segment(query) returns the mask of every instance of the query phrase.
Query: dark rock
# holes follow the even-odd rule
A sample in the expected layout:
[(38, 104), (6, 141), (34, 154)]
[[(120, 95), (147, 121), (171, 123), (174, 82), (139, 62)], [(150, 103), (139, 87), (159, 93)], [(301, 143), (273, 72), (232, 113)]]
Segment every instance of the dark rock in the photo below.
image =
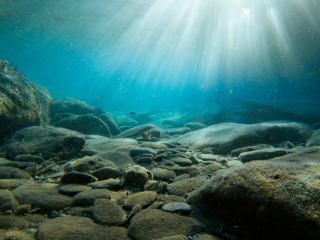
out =
[(117, 168), (117, 166), (112, 162), (108, 160), (104, 160), (98, 157), (94, 156), (90, 157), (85, 157), (69, 163), (64, 167), (64, 170), (67, 172), (77, 171), (80, 172), (85, 172), (83, 173), (95, 171), (105, 167)]
[(119, 226), (123, 224), (126, 220), (126, 214), (124, 210), (113, 201), (106, 199), (100, 198), (95, 200), (94, 205), (93, 212), (93, 216), (97, 223), (104, 225), (111, 226)]
[(171, 195), (158, 195), (157, 200), (165, 203), (174, 202), (186, 202), (186, 199), (185, 198), (181, 196)]
[(184, 127), (191, 129), (191, 131), (193, 131), (208, 127), (208, 126), (201, 123), (193, 122), (189, 123), (184, 124)]
[(281, 100), (255, 99), (250, 100), (243, 100), (241, 104), (242, 106), (250, 111), (245, 116), (245, 123), (253, 123), (269, 121), (278, 120), (289, 120), (293, 121), (302, 122), (310, 125), (316, 123), (320, 121), (320, 102), (312, 100), (298, 100), (294, 99), (288, 100), (281, 99)]
[(45, 127), (34, 126), (25, 128), (17, 132), (8, 140), (1, 146), (1, 151), (4, 151), (10, 158), (14, 158), (18, 155), (30, 154), (33, 155), (41, 155), (43, 158), (48, 159), (53, 157), (57, 157), (63, 159), (68, 159), (72, 157), (76, 154), (82, 149), (85, 142), (85, 138), (82, 134), (69, 130), (61, 128)]
[(15, 132), (26, 127), (36, 125), (44, 125), (49, 123), (49, 118), (48, 114), (49, 110), (49, 106), (53, 98), (47, 90), (47, 89), (38, 86), (31, 82), (27, 81), (16, 68), (11, 67), (7, 61), (0, 60), (0, 64), (2, 67), (0, 73), (0, 90), (1, 88), (0, 100), (2, 107), (0, 113), (0, 144)]
[(99, 117), (108, 127), (110, 131), (112, 136), (116, 136), (120, 134), (121, 132), (121, 131), (118, 127), (111, 115), (108, 113), (104, 113), (100, 115), (99, 116)]
[(88, 186), (94, 189), (116, 189), (121, 188), (121, 186), (120, 179), (116, 179), (110, 178), (110, 179), (99, 181), (87, 184), (87, 186)]
[(151, 124), (145, 124), (147, 125), (138, 126), (125, 131), (115, 137), (116, 138), (132, 138), (137, 139), (135, 138), (140, 137), (143, 132), (147, 132), (150, 136), (151, 137), (155, 137), (159, 138), (160, 136), (160, 131), (155, 125)]
[(181, 167), (170, 166), (166, 167), (166, 169), (171, 170), (175, 172), (177, 176), (184, 174), (188, 174), (192, 177), (198, 176), (201, 173), (199, 169), (195, 167)]
[(32, 209), (39, 208), (44, 211), (55, 210), (60, 210), (73, 205), (73, 198), (59, 193), (58, 185), (54, 184), (41, 184), (40, 186), (37, 184), (32, 184), (30, 185), (26, 185), (19, 187), (15, 189), (11, 192), (17, 201), (21, 204), (31, 204)]
[(153, 180), (153, 176), (151, 172), (143, 167), (138, 166), (136, 167), (129, 167), (129, 168), (125, 170), (124, 178), (126, 183), (127, 183), (135, 187), (140, 188), (144, 187), (145, 183), (150, 180)]
[(130, 155), (126, 153), (115, 151), (103, 151), (93, 156), (103, 159), (106, 159), (113, 162), (116, 166), (120, 167), (122, 166), (135, 164)]
[(76, 217), (68, 216), (66, 217), (61, 217), (47, 220), (40, 225), (36, 236), (36, 240), (50, 240), (73, 239), (77, 239), (82, 240), (86, 239), (95, 240), (106, 240), (104, 239), (113, 240), (130, 240), (130, 237), (128, 236), (127, 229), (122, 227), (105, 227), (95, 223), (89, 218), (85, 217)]
[(20, 229), (24, 229), (28, 228), (29, 224), (29, 222), (23, 218), (11, 215), (12, 216), (0, 216), (0, 228), (5, 229), (16, 228)]
[(231, 153), (232, 156), (239, 156), (241, 153), (246, 152), (258, 150), (262, 149), (273, 148), (272, 146), (265, 144), (259, 144), (257, 145), (244, 147), (232, 150)]
[(93, 150), (89, 149), (82, 149), (80, 153), (84, 155), (91, 156), (92, 156), (99, 153), (100, 151)]
[(60, 178), (60, 182), (64, 185), (67, 184), (74, 184), (72, 183), (79, 184), (87, 184), (93, 182), (98, 181), (98, 179), (91, 175), (85, 173), (77, 172), (70, 172), (65, 174)]
[(142, 210), (142, 206), (140, 204), (136, 204), (131, 210), (131, 211), (127, 219), (127, 222), (131, 220), (133, 216), (137, 215), (136, 214)]
[(172, 182), (176, 182), (182, 180), (187, 179), (191, 177), (189, 174), (182, 174), (182, 175), (175, 177), (172, 181)]
[(12, 190), (18, 187), (25, 185), (34, 184), (34, 182), (33, 180), (17, 179), (0, 179), (0, 189), (7, 189), (11, 191)]
[(320, 235), (320, 222), (317, 214), (320, 210), (319, 187), (318, 189), (320, 158), (319, 147), (311, 147), (299, 152), (267, 161), (254, 161), (235, 168), (227, 169), (218, 173), (213, 177), (202, 187), (190, 194), (188, 198), (188, 203), (199, 207), (202, 211), (215, 218), (219, 217), (227, 224), (232, 224), (232, 226), (238, 226), (238, 229), (246, 232), (254, 239), (274, 239), (276, 235), (276, 239), (318, 239)]
[(264, 160), (271, 159), (273, 158), (282, 156), (287, 155), (287, 151), (285, 149), (279, 148), (267, 148), (269, 149), (264, 149), (247, 152), (241, 153), (239, 157), (243, 163), (255, 160)]
[(100, 181), (102, 180), (106, 180), (110, 178), (114, 178), (114, 179), (118, 178), (122, 176), (122, 173), (118, 170), (114, 168), (109, 167), (105, 167), (91, 173), (91, 175), (95, 177)]
[(50, 108), (50, 112), (51, 118), (55, 118), (53, 117), (57, 114), (67, 113), (71, 114), (70, 113), (78, 115), (92, 114), (96, 116), (97, 116), (103, 113), (103, 110), (102, 110), (98, 108), (92, 107), (88, 105), (84, 102), (74, 99), (70, 98), (63, 98), (56, 101), (52, 102)]
[(59, 187), (59, 191), (64, 194), (69, 195), (71, 195), (72, 196), (87, 190), (89, 190), (92, 188), (83, 185), (75, 184), (68, 184), (60, 186)]
[(306, 147), (317, 146), (319, 146), (320, 144), (320, 130), (316, 130), (313, 134), (311, 138), (310, 138), (306, 144)]
[(71, 117), (65, 118), (61, 120), (57, 123), (57, 126), (79, 132), (84, 134), (88, 134), (99, 135), (111, 138), (111, 134), (109, 129), (107, 125), (99, 118), (94, 116), (86, 115), (76, 115)]
[(186, 158), (177, 157), (173, 158), (172, 158), (169, 160), (180, 166), (191, 166), (193, 164), (191, 160)]
[(18, 203), (14, 197), (11, 193), (10, 191), (6, 190), (0, 190), (0, 211), (3, 212), (7, 211), (8, 210), (13, 210), (11, 211), (16, 212), (16, 210), (19, 204)]
[(164, 211), (171, 212), (181, 212), (179, 211), (186, 212), (190, 212), (191, 210), (191, 208), (187, 203), (183, 202), (170, 202), (172, 203), (167, 203), (163, 205), (161, 209)]
[(231, 151), (240, 147), (251, 146), (257, 144), (263, 144), (278, 143), (284, 141), (290, 141), (294, 142), (300, 139), (299, 131), (304, 130), (308, 130), (311, 128), (307, 125), (302, 123), (282, 121), (277, 122), (267, 122), (256, 124), (248, 124), (226, 123), (213, 125), (207, 128), (191, 132), (171, 140), (168, 140), (171, 142), (190, 145), (189, 150), (200, 150), (208, 148), (214, 152), (214, 154), (225, 154), (231, 152)]
[(312, 123), (311, 128), (316, 130), (320, 129), (320, 122), (318, 122), (313, 124)]
[(156, 199), (157, 195), (157, 193), (153, 191), (146, 191), (142, 192), (136, 193), (128, 197), (129, 198), (125, 200), (124, 207), (130, 209), (132, 209), (136, 204), (140, 204), (143, 207), (145, 207), (152, 204)]
[(35, 165), (35, 163), (33, 162), (23, 162), (13, 161), (1, 158), (0, 159), (0, 167), (10, 167), (22, 169), (25, 169), (29, 167), (34, 167)]
[(183, 234), (187, 236), (193, 235), (198, 232), (200, 232), (204, 229), (204, 225), (195, 219), (174, 214), (155, 209), (148, 210), (142, 210), (132, 218), (131, 223), (129, 227), (129, 234), (135, 239), (145, 239), (143, 240), (151, 239), (155, 239), (163, 237), (170, 236), (178, 234)]
[(204, 184), (208, 181), (207, 180), (205, 177), (201, 176), (197, 177), (194, 177), (187, 179), (182, 180), (172, 183), (169, 184), (167, 190), (168, 188), (168, 194), (173, 195), (182, 196), (195, 190), (199, 188)]
[(138, 148), (134, 148), (130, 149), (129, 153), (133, 156), (135, 156), (145, 154), (151, 154), (155, 156), (156, 154), (157, 156), (157, 152), (154, 150), (150, 148), (144, 148), (136, 147)]
[(31, 205), (29, 204), (24, 204), (26, 205), (21, 205), (17, 207), (16, 212), (16, 214), (24, 214), (29, 213), (31, 209)]
[(95, 200), (99, 198), (110, 199), (111, 199), (111, 193), (109, 190), (105, 189), (89, 189), (91, 190), (86, 190), (82, 192), (79, 193), (73, 197), (75, 205), (90, 205), (94, 204)]
[(19, 155), (14, 158), (14, 161), (27, 162), (35, 162), (39, 164), (43, 162), (44, 161), (43, 157), (39, 156), (29, 155)]
[(168, 183), (160, 181), (150, 180), (145, 184), (144, 189), (144, 191), (153, 191), (157, 193), (166, 193), (167, 189)]
[(0, 179), (29, 179), (31, 178), (30, 175), (23, 171), (17, 168), (9, 167), (1, 167), (0, 170)]

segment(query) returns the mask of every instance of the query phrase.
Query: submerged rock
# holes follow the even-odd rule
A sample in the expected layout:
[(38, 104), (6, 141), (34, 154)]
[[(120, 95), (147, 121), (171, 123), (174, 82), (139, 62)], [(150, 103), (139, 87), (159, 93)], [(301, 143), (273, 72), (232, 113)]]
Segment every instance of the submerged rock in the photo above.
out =
[(1, 146), (0, 150), (7, 153), (5, 154), (11, 158), (15, 158), (18, 155), (28, 154), (35, 155), (39, 155), (46, 159), (57, 157), (61, 159), (68, 159), (72, 157), (76, 154), (81, 151), (85, 142), (85, 136), (77, 132), (62, 128), (44, 127), (36, 126), (28, 127), (16, 132), (14, 135)]
[(116, 136), (120, 134), (121, 132), (121, 131), (118, 127), (111, 115), (108, 113), (104, 113), (100, 115), (99, 116), (99, 117), (108, 127), (112, 135), (112, 136)]
[(151, 124), (145, 124), (147, 125), (138, 126), (125, 131), (115, 137), (118, 138), (133, 138), (135, 139), (141, 136), (142, 133), (144, 132), (148, 133), (151, 138), (154, 137), (160, 138), (160, 131), (155, 125)]
[(320, 146), (320, 130), (316, 130), (313, 134), (311, 138), (307, 141), (306, 146), (307, 147), (316, 146)]

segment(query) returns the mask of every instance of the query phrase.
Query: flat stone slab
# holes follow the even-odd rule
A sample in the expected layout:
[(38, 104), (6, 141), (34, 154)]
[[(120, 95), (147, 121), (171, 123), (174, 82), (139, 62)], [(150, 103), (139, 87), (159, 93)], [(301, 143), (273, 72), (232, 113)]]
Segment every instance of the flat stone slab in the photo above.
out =
[(300, 138), (299, 131), (304, 130), (310, 131), (310, 127), (307, 125), (302, 123), (286, 121), (280, 121), (276, 122), (267, 122), (256, 124), (221, 123), (210, 126), (207, 128), (191, 132), (174, 139), (164, 141), (164, 142), (185, 144), (189, 144), (189, 150), (201, 150), (207, 148), (213, 151), (214, 154), (225, 154), (230, 152), (233, 150), (241, 147), (250, 146), (257, 144), (261, 144), (276, 143), (284, 141), (296, 141)]
[(269, 149), (264, 149), (253, 151), (241, 153), (239, 157), (243, 163), (255, 160), (266, 160), (282, 156), (287, 155), (287, 151), (285, 149), (279, 148), (267, 148)]
[(116, 179), (110, 178), (110, 179), (99, 181), (93, 182), (86, 185), (90, 187), (93, 189), (116, 189), (121, 187), (122, 186), (120, 180), (121, 179)]
[(183, 212), (187, 212), (191, 211), (191, 208), (187, 203), (183, 202), (169, 202), (171, 203), (167, 203), (163, 205), (161, 209), (164, 211), (171, 212), (178, 212), (182, 211)]
[(132, 219), (129, 228), (129, 234), (135, 239), (141, 239), (145, 240), (150, 239), (155, 239), (174, 235), (181, 234), (188, 236), (192, 235), (203, 230), (205, 226), (194, 218), (186, 217), (156, 209), (146, 209), (148, 210), (143, 210), (136, 214)]
[(93, 182), (98, 181), (98, 179), (91, 175), (85, 173), (75, 172), (65, 173), (60, 179), (60, 182), (65, 185), (66, 184), (82, 184), (84, 185)]
[(90, 187), (84, 185), (74, 184), (69, 184), (65, 185), (59, 186), (59, 191), (64, 194), (68, 195), (72, 195), (72, 196), (84, 191), (91, 189)]
[(175, 158), (170, 158), (170, 162), (171, 161), (180, 166), (191, 166), (193, 164), (191, 160), (187, 158), (177, 157), (173, 157)]
[(79, 193), (73, 197), (75, 205), (90, 205), (94, 204), (95, 200), (99, 198), (107, 199), (111, 199), (111, 193), (109, 190), (105, 189), (90, 189)]
[(137, 204), (139, 204), (143, 207), (150, 205), (156, 200), (157, 194), (156, 192), (152, 191), (143, 191), (145, 192), (140, 192), (132, 195), (128, 197), (129, 198), (125, 200), (124, 207), (131, 209)]

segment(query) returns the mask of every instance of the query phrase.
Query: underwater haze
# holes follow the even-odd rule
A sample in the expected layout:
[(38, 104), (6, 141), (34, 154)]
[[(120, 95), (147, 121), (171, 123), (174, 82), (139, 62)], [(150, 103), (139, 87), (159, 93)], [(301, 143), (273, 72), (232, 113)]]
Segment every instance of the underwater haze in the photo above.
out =
[(320, 84), (320, 48), (320, 2), (315, 0), (176, 0), (80, 0), (76, 1), (64, 0), (0, 0), (0, 48), (1, 58), (18, 66), (29, 79), (38, 85), (46, 87), (55, 99), (71, 97), (110, 111), (120, 110), (135, 111), (148, 108), (179, 108), (189, 105), (203, 105), (215, 103), (225, 106), (237, 106), (243, 99), (252, 98), (283, 99), (307, 99), (320, 100), (319, 90)]

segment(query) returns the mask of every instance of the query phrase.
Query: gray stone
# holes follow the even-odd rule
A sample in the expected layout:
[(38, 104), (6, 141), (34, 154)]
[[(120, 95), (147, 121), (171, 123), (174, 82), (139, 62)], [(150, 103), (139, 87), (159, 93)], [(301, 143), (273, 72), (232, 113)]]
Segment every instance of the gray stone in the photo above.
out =
[(311, 138), (307, 141), (306, 146), (306, 147), (319, 146), (320, 144), (320, 129), (318, 130), (317, 130), (313, 133)]
[(98, 179), (91, 175), (85, 173), (75, 172), (71, 172), (63, 175), (60, 179), (60, 181), (63, 185), (68, 184), (73, 184), (71, 183), (80, 184), (87, 184), (93, 182), (98, 181)]
[(85, 217), (77, 217), (68, 216), (64, 217), (60, 217), (52, 219), (47, 220), (40, 225), (36, 236), (36, 240), (50, 240), (73, 239), (77, 239), (82, 240), (86, 239), (95, 240), (102, 240), (106, 239), (111, 240), (130, 240), (127, 229), (122, 227), (105, 227), (95, 223), (89, 218)]
[(193, 131), (201, 129), (208, 127), (208, 126), (201, 123), (193, 122), (189, 123), (184, 124), (184, 127), (192, 129), (190, 130)]
[(39, 208), (44, 211), (53, 210), (60, 210), (73, 205), (73, 198), (59, 193), (58, 184), (48, 184), (44, 183), (40, 185), (36, 184), (25, 185), (14, 189), (11, 193), (20, 204), (30, 204), (33, 210), (35, 208)]
[(31, 178), (30, 175), (23, 171), (17, 168), (9, 167), (1, 167), (0, 170), (0, 179), (29, 179)]
[(179, 165), (180, 166), (190, 166), (192, 165), (192, 161), (189, 159), (188, 158), (174, 157), (175, 158), (171, 158), (170, 161), (174, 162), (174, 163)]
[(139, 157), (142, 155), (138, 155), (138, 157), (134, 159), (135, 162), (139, 164), (144, 163), (150, 164), (151, 163), (155, 160), (154, 159), (153, 157)]
[(253, 151), (241, 153), (239, 157), (243, 163), (255, 160), (264, 160), (271, 159), (273, 158), (282, 156), (287, 155), (287, 151), (285, 149), (279, 148), (267, 148), (269, 149), (264, 149)]
[[(130, 155), (127, 153), (116, 151), (103, 151), (93, 156), (103, 159), (106, 159), (113, 162), (116, 166), (121, 167), (128, 165), (134, 165), (135, 163), (132, 159)], [(117, 140), (114, 141), (118, 141), (118, 138)]]
[(104, 113), (100, 115), (99, 116), (99, 117), (108, 127), (110, 131), (112, 136), (116, 136), (120, 134), (121, 132), (121, 131), (118, 127), (116, 123), (112, 117), (109, 113)]
[(140, 204), (136, 204), (131, 210), (131, 211), (127, 219), (127, 222), (131, 220), (133, 216), (137, 215), (136, 214), (142, 210), (142, 206)]
[(124, 203), (124, 207), (131, 209), (137, 204), (139, 204), (143, 207), (145, 207), (152, 204), (156, 199), (157, 195), (157, 193), (153, 191), (146, 191), (142, 192), (136, 193), (128, 197), (128, 199), (126, 199)]
[(159, 138), (160, 136), (160, 131), (155, 125), (151, 124), (145, 124), (147, 125), (138, 126), (125, 131), (115, 137), (116, 138), (132, 138), (137, 139), (135, 138), (140, 137), (143, 132), (147, 132), (150, 136), (151, 137), (155, 137)]
[(104, 180), (106, 180), (110, 178), (114, 178), (114, 179), (118, 178), (122, 176), (122, 173), (118, 170), (114, 168), (108, 167), (104, 167), (91, 173), (92, 176), (96, 177), (99, 181)]
[(142, 210), (132, 218), (129, 228), (129, 234), (135, 239), (155, 239), (179, 234), (183, 234), (187, 236), (194, 235), (194, 234), (203, 230), (205, 226), (201, 223), (195, 219), (188, 217), (181, 216), (177, 214), (174, 214), (155, 209), (149, 209), (147, 210)]
[(129, 168), (125, 170), (124, 178), (125, 182), (135, 187), (140, 188), (144, 187), (145, 183), (150, 180), (153, 180), (153, 176), (151, 172), (148, 170), (144, 168), (139, 166), (134, 166), (136, 167), (129, 167)]
[(60, 120), (57, 124), (58, 127), (60, 127), (68, 129), (85, 134), (99, 135), (107, 137), (111, 137), (111, 134), (109, 129), (107, 125), (99, 118), (95, 116), (87, 115), (75, 115), (73, 116), (67, 117)]
[(105, 189), (89, 189), (91, 190), (86, 190), (84, 191), (79, 193), (73, 197), (75, 206), (76, 205), (90, 205), (94, 204), (95, 200), (99, 198), (110, 199), (111, 199), (111, 193), (109, 190)]
[(82, 134), (66, 129), (60, 128), (34, 126), (32, 127), (28, 127), (16, 132), (13, 136), (2, 145), (0, 150), (6, 152), (6, 155), (10, 157), (10, 158), (14, 158), (18, 155), (30, 154), (33, 155), (41, 155), (43, 158), (48, 159), (53, 157), (57, 157), (63, 159), (69, 159), (79, 152), (82, 149), (85, 142), (85, 138)]
[[(113, 117), (116, 123), (119, 127), (121, 129), (123, 128), (121, 127), (128, 126), (137, 126), (138, 124), (139, 123), (135, 120), (123, 114), (119, 115), (113, 115)], [(123, 129), (122, 131), (124, 131)]]
[(256, 144), (258, 145), (244, 147), (232, 150), (231, 153), (232, 156), (238, 156), (242, 153), (244, 152), (248, 152), (257, 150), (269, 148), (273, 148), (272, 146), (265, 144)]
[(191, 210), (191, 208), (187, 203), (183, 202), (170, 202), (172, 203), (167, 203), (163, 205), (161, 209), (165, 211), (172, 212), (190, 212)]
[(209, 147), (215, 154), (226, 154), (237, 148), (242, 147), (249, 146), (261, 143), (276, 143), (284, 141), (290, 141), (294, 142), (300, 139), (299, 132), (301, 130), (308, 130), (311, 128), (307, 125), (302, 123), (282, 121), (276, 122), (267, 122), (256, 124), (248, 124), (224, 123), (213, 125), (207, 128), (191, 132), (179, 137), (166, 141), (173, 143), (188, 144), (190, 145), (189, 150), (201, 150)]
[(92, 188), (83, 185), (75, 184), (67, 184), (65, 185), (59, 186), (59, 190), (62, 194), (63, 193), (67, 195), (71, 195), (72, 196), (84, 191), (91, 189)]
[(124, 210), (120, 207), (113, 201), (106, 199), (100, 198), (95, 200), (94, 205), (93, 212), (93, 216), (96, 222), (103, 225), (112, 226), (119, 226), (123, 224), (126, 220), (126, 214)]
[(26, 168), (35, 166), (35, 163), (33, 162), (21, 162), (9, 160), (2, 158), (0, 158), (0, 167), (10, 167), (22, 169), (26, 169)]
[(147, 153), (154, 155), (154, 156), (157, 155), (157, 152), (154, 150), (150, 148), (146, 148), (136, 147), (138, 148), (134, 148), (130, 149), (129, 153), (133, 156), (134, 156), (145, 154), (149, 154)]
[(31, 205), (29, 204), (26, 204), (18, 206), (15, 213), (18, 214), (24, 214), (29, 213), (31, 209)]
[(160, 181), (150, 180), (145, 184), (144, 189), (146, 191), (154, 191), (158, 193), (166, 193), (167, 189), (168, 183)]
[(116, 170), (117, 167), (113, 162), (105, 159), (102, 159), (96, 156), (93, 156), (89, 157), (85, 157), (69, 163), (65, 165), (64, 169), (66, 172), (70, 172), (75, 171), (87, 173), (97, 170), (98, 170), (104, 167), (108, 167), (115, 168)]
[(186, 199), (185, 198), (181, 196), (171, 195), (158, 195), (157, 200), (164, 203), (175, 202), (186, 202)]
[(168, 179), (174, 178), (176, 177), (176, 173), (173, 171), (161, 168), (153, 168), (151, 171), (153, 175), (154, 178), (157, 179), (170, 180)]
[(18, 203), (14, 197), (11, 193), (10, 191), (6, 190), (0, 190), (0, 211), (3, 212), (7, 211), (8, 210), (13, 210), (11, 211), (16, 212), (16, 210), (19, 204)]
[(86, 185), (94, 189), (117, 189), (121, 187), (120, 180), (121, 179), (116, 179), (110, 178), (110, 179), (99, 181), (98, 181), (91, 183), (90, 183)]
[(19, 155), (14, 158), (14, 161), (27, 162), (35, 162), (39, 164), (43, 162), (44, 161), (43, 157), (39, 156), (29, 155)]
[(184, 174), (180, 175), (176, 177), (172, 180), (172, 182), (176, 182), (181, 180), (190, 178), (191, 176), (188, 174)]
[(199, 169), (196, 167), (190, 166), (192, 167), (179, 167), (173, 166), (169, 166), (167, 167), (166, 168), (166, 169), (171, 170), (175, 172), (177, 176), (184, 174), (188, 174), (192, 177), (198, 176), (201, 173)]
[(167, 190), (168, 188), (168, 194), (172, 195), (183, 196), (186, 194), (191, 192), (199, 188), (207, 182), (207, 180), (205, 177), (201, 176), (197, 177), (194, 177), (187, 179), (182, 180), (172, 183), (169, 184)]
[(5, 229), (9, 229), (13, 228), (24, 229), (28, 228), (29, 224), (29, 222), (23, 218), (11, 215), (9, 216), (2, 216), (4, 215), (0, 216), (0, 228)]
[(228, 168), (233, 167), (235, 167), (243, 165), (244, 164), (240, 161), (236, 160), (231, 160), (233, 161), (228, 161), (226, 165), (227, 165)]
[[(216, 162), (211, 162), (211, 163), (205, 166), (203, 171), (202, 172), (207, 175), (212, 175), (217, 171), (222, 169), (223, 167), (220, 163)], [(205, 161), (208, 162), (210, 161)]]
[(199, 154), (196, 156), (202, 160), (207, 161), (217, 161), (219, 159), (219, 155), (207, 154)]
[(33, 180), (17, 179), (0, 179), (0, 189), (7, 189), (11, 191), (12, 190), (18, 187), (25, 185), (34, 184), (34, 182)]
[(151, 148), (156, 150), (160, 150), (168, 148), (167, 147), (166, 145), (161, 143), (155, 142), (143, 142), (141, 145), (141, 147), (146, 148)]

